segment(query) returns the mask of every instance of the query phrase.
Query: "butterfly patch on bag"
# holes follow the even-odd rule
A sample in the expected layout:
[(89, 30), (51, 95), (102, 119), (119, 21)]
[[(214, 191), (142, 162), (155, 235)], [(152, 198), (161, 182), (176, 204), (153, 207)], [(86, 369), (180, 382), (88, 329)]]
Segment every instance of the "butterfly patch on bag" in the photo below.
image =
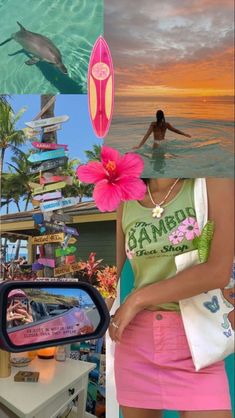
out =
[(207, 301), (202, 304), (204, 305), (206, 309), (210, 310), (212, 313), (216, 313), (220, 308), (217, 296), (213, 296), (211, 300), (212, 301)]
[(225, 287), (227, 288), (222, 289), (222, 293), (224, 300), (224, 302), (227, 304), (228, 303), (232, 309), (229, 313), (228, 315), (228, 319), (230, 323), (233, 330), (235, 329), (235, 306), (234, 308), (235, 302), (235, 284), (234, 275), (230, 280), (230, 282), (228, 286)]

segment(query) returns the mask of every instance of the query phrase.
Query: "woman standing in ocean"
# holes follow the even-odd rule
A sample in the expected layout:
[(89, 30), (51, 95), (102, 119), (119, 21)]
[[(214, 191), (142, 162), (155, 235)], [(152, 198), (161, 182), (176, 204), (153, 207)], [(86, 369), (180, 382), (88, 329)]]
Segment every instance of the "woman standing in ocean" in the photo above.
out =
[(154, 141), (153, 146), (153, 150), (157, 148), (158, 148), (159, 144), (165, 139), (165, 136), (167, 129), (180, 135), (182, 135), (186, 137), (191, 138), (191, 135), (185, 133), (173, 127), (170, 123), (166, 122), (165, 118), (164, 113), (161, 109), (156, 112), (156, 121), (152, 122), (149, 127), (148, 130), (142, 140), (138, 146), (133, 147), (133, 149), (138, 149), (142, 147), (152, 133), (153, 133)]

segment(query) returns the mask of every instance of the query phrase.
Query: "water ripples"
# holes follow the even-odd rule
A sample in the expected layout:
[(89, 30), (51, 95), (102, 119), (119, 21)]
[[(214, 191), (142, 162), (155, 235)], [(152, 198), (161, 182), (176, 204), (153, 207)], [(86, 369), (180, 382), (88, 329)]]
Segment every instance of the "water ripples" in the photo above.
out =
[(0, 29), (0, 42), (2, 42), (19, 29), (15, 21), (20, 21), (28, 30), (47, 36), (60, 50), (64, 63), (68, 70), (68, 76), (63, 75), (60, 71), (50, 64), (42, 62), (32, 66), (26, 66), (25, 62), (28, 58), (24, 51), (12, 56), (8, 56), (22, 48), (14, 40), (0, 47), (0, 72), (1, 76), (0, 89), (1, 93), (15, 94), (38, 93), (87, 93), (87, 72), (89, 60), (93, 44), (102, 31), (103, 0), (54, 0), (49, 2), (45, 0), (34, 1), (30, 0), (24, 0), (19, 8), (18, 0), (0, 0), (0, 10), (2, 21)]

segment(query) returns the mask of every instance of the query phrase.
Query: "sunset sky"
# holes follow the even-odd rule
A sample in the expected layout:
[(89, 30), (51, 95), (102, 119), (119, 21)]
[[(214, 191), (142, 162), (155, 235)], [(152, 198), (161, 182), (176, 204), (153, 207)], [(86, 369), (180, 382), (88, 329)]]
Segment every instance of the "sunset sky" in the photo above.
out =
[(120, 96), (143, 96), (188, 97), (233, 96), (233, 0), (227, 0), (139, 0), (107, 0), (105, 7), (105, 37), (109, 44), (113, 58), (116, 78), (116, 93)]

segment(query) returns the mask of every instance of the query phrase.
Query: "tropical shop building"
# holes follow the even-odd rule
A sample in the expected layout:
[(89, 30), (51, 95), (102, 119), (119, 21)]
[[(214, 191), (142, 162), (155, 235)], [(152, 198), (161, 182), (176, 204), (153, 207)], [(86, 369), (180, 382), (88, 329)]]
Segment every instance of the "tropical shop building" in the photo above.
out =
[[(80, 203), (75, 206), (64, 209), (64, 214), (70, 216), (70, 223), (65, 225), (74, 227), (79, 231), (79, 236), (75, 244), (77, 248), (75, 255), (77, 260), (86, 260), (91, 252), (96, 252), (96, 259), (102, 259), (106, 265), (116, 265), (115, 254), (115, 242), (116, 216), (116, 212), (106, 213), (101, 213), (97, 208), (94, 203), (89, 201)], [(14, 242), (19, 239), (27, 241), (28, 262), (33, 263), (36, 256), (36, 246), (32, 244), (32, 237), (39, 235), (39, 232), (31, 215), (41, 212), (38, 210), (31, 210), (31, 211), (7, 214), (1, 217), (1, 238), (7, 238), (10, 242)]]

